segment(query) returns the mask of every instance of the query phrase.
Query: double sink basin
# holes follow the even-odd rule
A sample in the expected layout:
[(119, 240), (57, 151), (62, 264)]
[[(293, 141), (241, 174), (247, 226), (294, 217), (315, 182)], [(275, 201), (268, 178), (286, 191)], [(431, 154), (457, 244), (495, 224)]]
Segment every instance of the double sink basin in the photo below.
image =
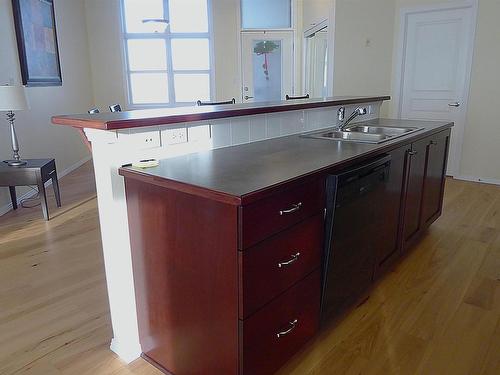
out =
[(317, 132), (305, 134), (304, 137), (320, 139), (336, 140), (353, 142), (378, 144), (403, 136), (422, 130), (424, 128), (412, 127), (404, 127), (382, 126), (364, 124), (366, 125), (353, 125), (343, 130), (324, 130)]

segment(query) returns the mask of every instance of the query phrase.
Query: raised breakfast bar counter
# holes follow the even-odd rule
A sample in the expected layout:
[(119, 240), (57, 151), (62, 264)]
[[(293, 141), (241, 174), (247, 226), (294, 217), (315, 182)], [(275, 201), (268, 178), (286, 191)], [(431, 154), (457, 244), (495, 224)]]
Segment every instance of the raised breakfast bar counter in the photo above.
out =
[(323, 108), (335, 106), (344, 106), (389, 100), (390, 96), (353, 97), (344, 96), (338, 97), (312, 99), (304, 100), (293, 100), (274, 102), (264, 102), (227, 105), (150, 109), (109, 113), (86, 114), (53, 116), (52, 120), (53, 124), (68, 125), (79, 128), (91, 128), (105, 130), (116, 130), (158, 125), (178, 124), (187, 122), (206, 121), (226, 118), (293, 111)]

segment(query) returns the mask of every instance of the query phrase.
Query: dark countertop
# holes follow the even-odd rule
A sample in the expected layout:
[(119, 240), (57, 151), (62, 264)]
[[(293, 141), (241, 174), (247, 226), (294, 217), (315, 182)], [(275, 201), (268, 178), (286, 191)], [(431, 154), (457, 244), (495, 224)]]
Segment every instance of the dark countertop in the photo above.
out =
[(390, 96), (348, 97), (343, 95), (338, 97), (270, 102), (246, 103), (242, 104), (188, 107), (164, 108), (107, 113), (65, 115), (53, 116), (51, 121), (55, 124), (70, 126), (78, 128), (92, 128), (104, 130), (116, 130), (150, 126), (176, 124), (185, 122), (200, 121), (242, 116), (307, 109), (341, 105), (376, 102), (390, 100)]
[(120, 169), (120, 174), (128, 178), (133, 178), (195, 194), (210, 196), (215, 199), (236, 204), (248, 203), (248, 195), (327, 169), (342, 168), (396, 148), (453, 126), (452, 122), (433, 122), (414, 120), (401, 120), (380, 119), (364, 122), (371, 125), (422, 127), (423, 130), (380, 144), (370, 144), (307, 138), (295, 135), (184, 155), (177, 157), (161, 160), (158, 167), (144, 169), (128, 167)]

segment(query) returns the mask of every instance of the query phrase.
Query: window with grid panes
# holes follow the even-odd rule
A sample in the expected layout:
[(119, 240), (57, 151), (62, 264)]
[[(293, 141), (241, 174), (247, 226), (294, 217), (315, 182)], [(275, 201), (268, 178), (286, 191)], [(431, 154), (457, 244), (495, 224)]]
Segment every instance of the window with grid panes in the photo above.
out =
[(210, 41), (209, 0), (122, 0), (123, 20), (123, 32), (130, 105), (137, 107), (158, 106), (175, 106), (192, 104), (198, 100), (207, 101), (211, 100), (211, 78), (212, 74)]

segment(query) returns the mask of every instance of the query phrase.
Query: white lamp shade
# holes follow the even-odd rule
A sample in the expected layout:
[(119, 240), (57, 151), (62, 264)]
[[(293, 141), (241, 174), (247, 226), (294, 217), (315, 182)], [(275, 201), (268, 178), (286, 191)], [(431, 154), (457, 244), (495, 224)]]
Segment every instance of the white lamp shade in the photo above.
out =
[(15, 111), (29, 109), (25, 93), (23, 86), (0, 86), (0, 111)]

